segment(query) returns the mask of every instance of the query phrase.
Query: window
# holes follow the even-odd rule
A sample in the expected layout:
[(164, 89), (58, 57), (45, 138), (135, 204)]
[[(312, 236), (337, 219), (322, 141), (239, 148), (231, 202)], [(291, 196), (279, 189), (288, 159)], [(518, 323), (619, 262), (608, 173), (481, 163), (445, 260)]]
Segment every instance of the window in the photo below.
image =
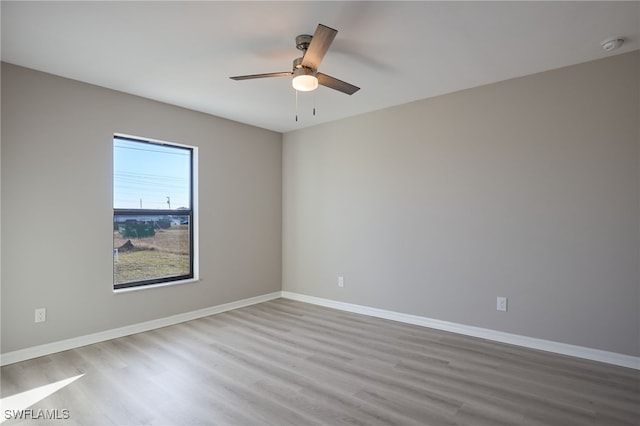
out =
[(113, 139), (113, 233), (114, 289), (119, 289), (184, 280), (194, 278), (194, 231), (193, 190), (194, 148), (173, 144), (115, 135)]

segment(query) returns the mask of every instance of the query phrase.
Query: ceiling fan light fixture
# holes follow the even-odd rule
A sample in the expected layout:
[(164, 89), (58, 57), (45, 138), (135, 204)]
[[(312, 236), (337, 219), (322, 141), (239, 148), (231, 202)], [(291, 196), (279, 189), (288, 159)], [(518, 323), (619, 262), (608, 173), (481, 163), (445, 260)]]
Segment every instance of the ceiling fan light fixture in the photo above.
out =
[(302, 91), (312, 91), (318, 88), (318, 81), (316, 77), (312, 75), (300, 75), (295, 77), (294, 77), (292, 81), (292, 85), (295, 90)]
[(318, 80), (314, 72), (307, 68), (302, 67), (294, 70), (293, 73), (292, 85), (295, 90), (300, 91), (312, 91), (318, 88)]
[(296, 48), (304, 53), (302, 56), (294, 59), (291, 72), (276, 72), (259, 74), (235, 76), (229, 77), (234, 80), (245, 80), (278, 77), (288, 77), (292, 79), (292, 85), (296, 92), (301, 91), (308, 92), (316, 89), (321, 85), (348, 95), (351, 95), (360, 90), (360, 88), (326, 74), (317, 72), (319, 65), (337, 34), (337, 30), (331, 28), (319, 23), (313, 36), (307, 34), (303, 34), (296, 37)]

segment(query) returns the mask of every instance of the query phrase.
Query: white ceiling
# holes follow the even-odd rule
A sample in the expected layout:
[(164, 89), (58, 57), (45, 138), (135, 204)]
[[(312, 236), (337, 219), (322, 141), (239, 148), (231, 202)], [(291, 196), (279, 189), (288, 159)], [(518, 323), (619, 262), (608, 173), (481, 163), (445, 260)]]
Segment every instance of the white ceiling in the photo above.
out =
[[(284, 132), (437, 95), (600, 58), (640, 48), (640, 2), (225, 2), (19, 2), (1, 1), (1, 56), (3, 61), (196, 110), (280, 132)], [(317, 116), (311, 117), (313, 94), (300, 94), (300, 122), (295, 122), (295, 94), (287, 77), (234, 82), (229, 76), (291, 70), (291, 62), (298, 54), (293, 41), (297, 34), (313, 33), (319, 22), (339, 31), (319, 70), (362, 88), (352, 97), (321, 86), (315, 93)], [(609, 54), (599, 46), (604, 38), (620, 35), (628, 39), (621, 49)]]

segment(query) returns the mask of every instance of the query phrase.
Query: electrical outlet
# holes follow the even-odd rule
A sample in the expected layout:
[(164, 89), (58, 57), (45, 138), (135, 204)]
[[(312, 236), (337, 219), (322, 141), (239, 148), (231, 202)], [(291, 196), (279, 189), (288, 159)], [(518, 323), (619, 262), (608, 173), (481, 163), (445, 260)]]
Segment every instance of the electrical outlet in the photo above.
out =
[(507, 298), (505, 297), (497, 297), (497, 308), (495, 308), (499, 311), (503, 311), (506, 312), (507, 310)]
[(46, 308), (39, 308), (35, 309), (35, 322), (37, 323), (46, 321)]
[(339, 276), (338, 279), (338, 287), (343, 288), (344, 286), (344, 278), (343, 276)]

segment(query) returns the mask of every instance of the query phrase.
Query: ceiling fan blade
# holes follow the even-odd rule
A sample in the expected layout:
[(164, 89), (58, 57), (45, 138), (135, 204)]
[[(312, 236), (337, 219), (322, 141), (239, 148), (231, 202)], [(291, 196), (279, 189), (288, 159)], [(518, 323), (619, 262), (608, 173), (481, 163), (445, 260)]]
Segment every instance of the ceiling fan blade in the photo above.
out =
[(307, 50), (303, 58), (301, 65), (304, 67), (310, 68), (314, 70), (318, 69), (319, 65), (337, 34), (337, 30), (331, 28), (321, 24), (319, 24), (314, 34)]
[(360, 88), (351, 84), (325, 74), (321, 73), (317, 73), (318, 82), (319, 84), (341, 92), (346, 94), (351, 95), (361, 89)]
[(230, 79), (239, 81), (240, 80), (256, 79), (260, 78), (279, 77), (289, 77), (293, 74), (290, 72), (276, 72), (274, 73), (269, 73), (249, 75), (240, 76), (236, 76), (230, 77)]

